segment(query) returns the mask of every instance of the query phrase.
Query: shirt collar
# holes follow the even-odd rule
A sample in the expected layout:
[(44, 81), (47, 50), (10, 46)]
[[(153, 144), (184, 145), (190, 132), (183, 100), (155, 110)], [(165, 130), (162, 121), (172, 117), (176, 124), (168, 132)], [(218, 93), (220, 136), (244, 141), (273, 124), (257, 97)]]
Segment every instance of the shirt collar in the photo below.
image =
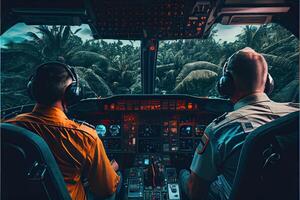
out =
[(237, 110), (247, 105), (255, 104), (255, 103), (267, 101), (271, 101), (268, 96), (264, 93), (256, 93), (258, 94), (253, 94), (245, 97), (239, 100), (234, 106), (234, 110)]
[(38, 104), (36, 104), (32, 112), (42, 114), (40, 115), (46, 116), (50, 118), (53, 118), (58, 120), (63, 119), (68, 119), (64, 112), (60, 109), (56, 107), (46, 106)]

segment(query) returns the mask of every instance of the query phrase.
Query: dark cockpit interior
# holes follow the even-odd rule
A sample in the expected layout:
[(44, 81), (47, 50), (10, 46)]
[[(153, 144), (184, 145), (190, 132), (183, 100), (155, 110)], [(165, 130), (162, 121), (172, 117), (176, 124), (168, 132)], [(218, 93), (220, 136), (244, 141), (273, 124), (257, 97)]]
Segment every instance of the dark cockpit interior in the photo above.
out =
[[(78, 26), (88, 23), (93, 39), (140, 40), (140, 73), (141, 91), (137, 94), (120, 94), (103, 97), (87, 98), (82, 100), (77, 104), (69, 108), (68, 117), (93, 126), (96, 130), (103, 143), (109, 159), (114, 159), (118, 162), (123, 175), (122, 195), (118, 199), (134, 199), (157, 200), (161, 199), (176, 200), (183, 199), (178, 183), (178, 174), (180, 169), (189, 168), (197, 146), (201, 142), (205, 145), (207, 141), (204, 131), (211, 122), (225, 113), (233, 110), (233, 105), (229, 100), (218, 97), (196, 96), (192, 94), (180, 94), (160, 92), (156, 93), (156, 78), (160, 72), (158, 66), (158, 52), (162, 41), (169, 40), (192, 39), (207, 39), (216, 23), (227, 26), (236, 25), (259, 25), (273, 23), (279, 24), (290, 32), (297, 38), (299, 37), (299, 1), (287, 0), (154, 0), (69, 0), (65, 1), (57, 0), (48, 1), (44, 0), (37, 1), (7, 0), (1, 2), (1, 35), (16, 24), (21, 22), (27, 25), (53, 25)], [(1, 109), (1, 119), (5, 120), (22, 113), (30, 112), (35, 105), (21, 102), (19, 106)], [(295, 102), (299, 101), (298, 94), (294, 94)]]

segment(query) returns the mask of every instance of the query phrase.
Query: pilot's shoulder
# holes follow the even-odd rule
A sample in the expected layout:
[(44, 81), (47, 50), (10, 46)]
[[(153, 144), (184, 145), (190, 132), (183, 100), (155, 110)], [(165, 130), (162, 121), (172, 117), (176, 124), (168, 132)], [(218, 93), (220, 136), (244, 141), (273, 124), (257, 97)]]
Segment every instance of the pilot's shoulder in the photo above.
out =
[(300, 106), (300, 104), (298, 103), (290, 102), (284, 103), (280, 103), (276, 102), (277, 107), (282, 107), (280, 108), (285, 107), (291, 110), (295, 110), (295, 111), (299, 110)]
[(213, 120), (211, 124), (209, 125), (212, 127), (214, 127), (224, 125), (228, 123), (237, 121), (238, 119), (243, 118), (243, 114), (237, 111), (233, 111), (231, 112), (227, 112)]
[(1, 122), (6, 123), (11, 123), (15, 122), (22, 121), (30, 119), (34, 117), (31, 113), (24, 113), (20, 114), (12, 118), (1, 120)]
[(214, 135), (225, 127), (227, 126), (231, 126), (235, 125), (235, 124), (240, 126), (241, 124), (241, 122), (244, 117), (245, 116), (241, 113), (237, 111), (234, 111), (226, 113), (214, 119), (208, 126), (205, 131), (208, 135)]
[(72, 124), (76, 126), (76, 129), (78, 129), (92, 136), (93, 137), (97, 137), (97, 134), (94, 126), (90, 124), (85, 121), (75, 119), (71, 119), (73, 120), (69, 120), (73, 122), (74, 123)]
[(271, 102), (270, 106), (270, 110), (274, 113), (280, 115), (284, 115), (292, 112), (299, 111), (299, 103), (288, 102), (284, 103), (278, 102)]

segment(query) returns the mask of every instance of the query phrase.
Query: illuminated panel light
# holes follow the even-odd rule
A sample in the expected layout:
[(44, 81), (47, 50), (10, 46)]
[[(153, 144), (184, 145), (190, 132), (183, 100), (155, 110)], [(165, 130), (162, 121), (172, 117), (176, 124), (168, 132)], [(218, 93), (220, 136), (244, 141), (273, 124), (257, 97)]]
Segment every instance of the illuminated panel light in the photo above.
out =
[(156, 106), (158, 111), (159, 110), (161, 109), (161, 105), (160, 104)]
[(113, 102), (110, 106), (110, 110), (115, 110), (115, 104)]
[(187, 102), (183, 101), (178, 100), (177, 103), (177, 110), (186, 110), (186, 103)]
[(173, 120), (169, 122), (169, 125), (173, 127), (176, 127), (177, 125), (177, 121), (175, 120)]
[(192, 103), (188, 103), (188, 110), (192, 110), (193, 108), (193, 104)]
[(155, 51), (156, 49), (154, 45), (150, 45), (152, 46), (149, 46), (149, 51)]
[(171, 133), (173, 134), (177, 134), (177, 128), (175, 127), (171, 127), (170, 130)]
[(177, 151), (178, 149), (178, 147), (173, 147), (172, 146), (171, 151)]
[(198, 20), (198, 17), (197, 17), (191, 16), (193, 17), (189, 17), (189, 20)]

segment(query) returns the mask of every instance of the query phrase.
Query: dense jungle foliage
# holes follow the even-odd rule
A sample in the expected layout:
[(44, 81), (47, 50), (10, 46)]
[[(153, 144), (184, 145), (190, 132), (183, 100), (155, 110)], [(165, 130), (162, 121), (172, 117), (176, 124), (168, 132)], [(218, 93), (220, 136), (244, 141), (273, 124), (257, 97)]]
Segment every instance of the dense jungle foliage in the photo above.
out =
[[(115, 94), (141, 94), (140, 48), (131, 41), (125, 43), (121, 41), (108, 42), (104, 40), (91, 40), (83, 41), (77, 34), (81, 29), (73, 31), (69, 26), (46, 26), (42, 25), (36, 27), (37, 32), (28, 32), (24, 41), (19, 43), (11, 41), (1, 49), (1, 108), (3, 109), (32, 102), (27, 95), (26, 86), (28, 79), (38, 65), (46, 61), (57, 60), (74, 66), (80, 78), (80, 83), (84, 89), (87, 97), (108, 96)], [(157, 63), (156, 93), (172, 93), (187, 94), (199, 96), (218, 96), (215, 90), (215, 84), (221, 73), (223, 64), (228, 57), (236, 51), (248, 46), (263, 54), (268, 62), (269, 70), (275, 81), (275, 89), (271, 97), (274, 101), (291, 101), (296, 100), (299, 92), (299, 40), (277, 24), (270, 24), (259, 26), (245, 26), (234, 42), (218, 41), (215, 36), (217, 31), (213, 31), (207, 39), (199, 39), (168, 41), (160, 41)]]

